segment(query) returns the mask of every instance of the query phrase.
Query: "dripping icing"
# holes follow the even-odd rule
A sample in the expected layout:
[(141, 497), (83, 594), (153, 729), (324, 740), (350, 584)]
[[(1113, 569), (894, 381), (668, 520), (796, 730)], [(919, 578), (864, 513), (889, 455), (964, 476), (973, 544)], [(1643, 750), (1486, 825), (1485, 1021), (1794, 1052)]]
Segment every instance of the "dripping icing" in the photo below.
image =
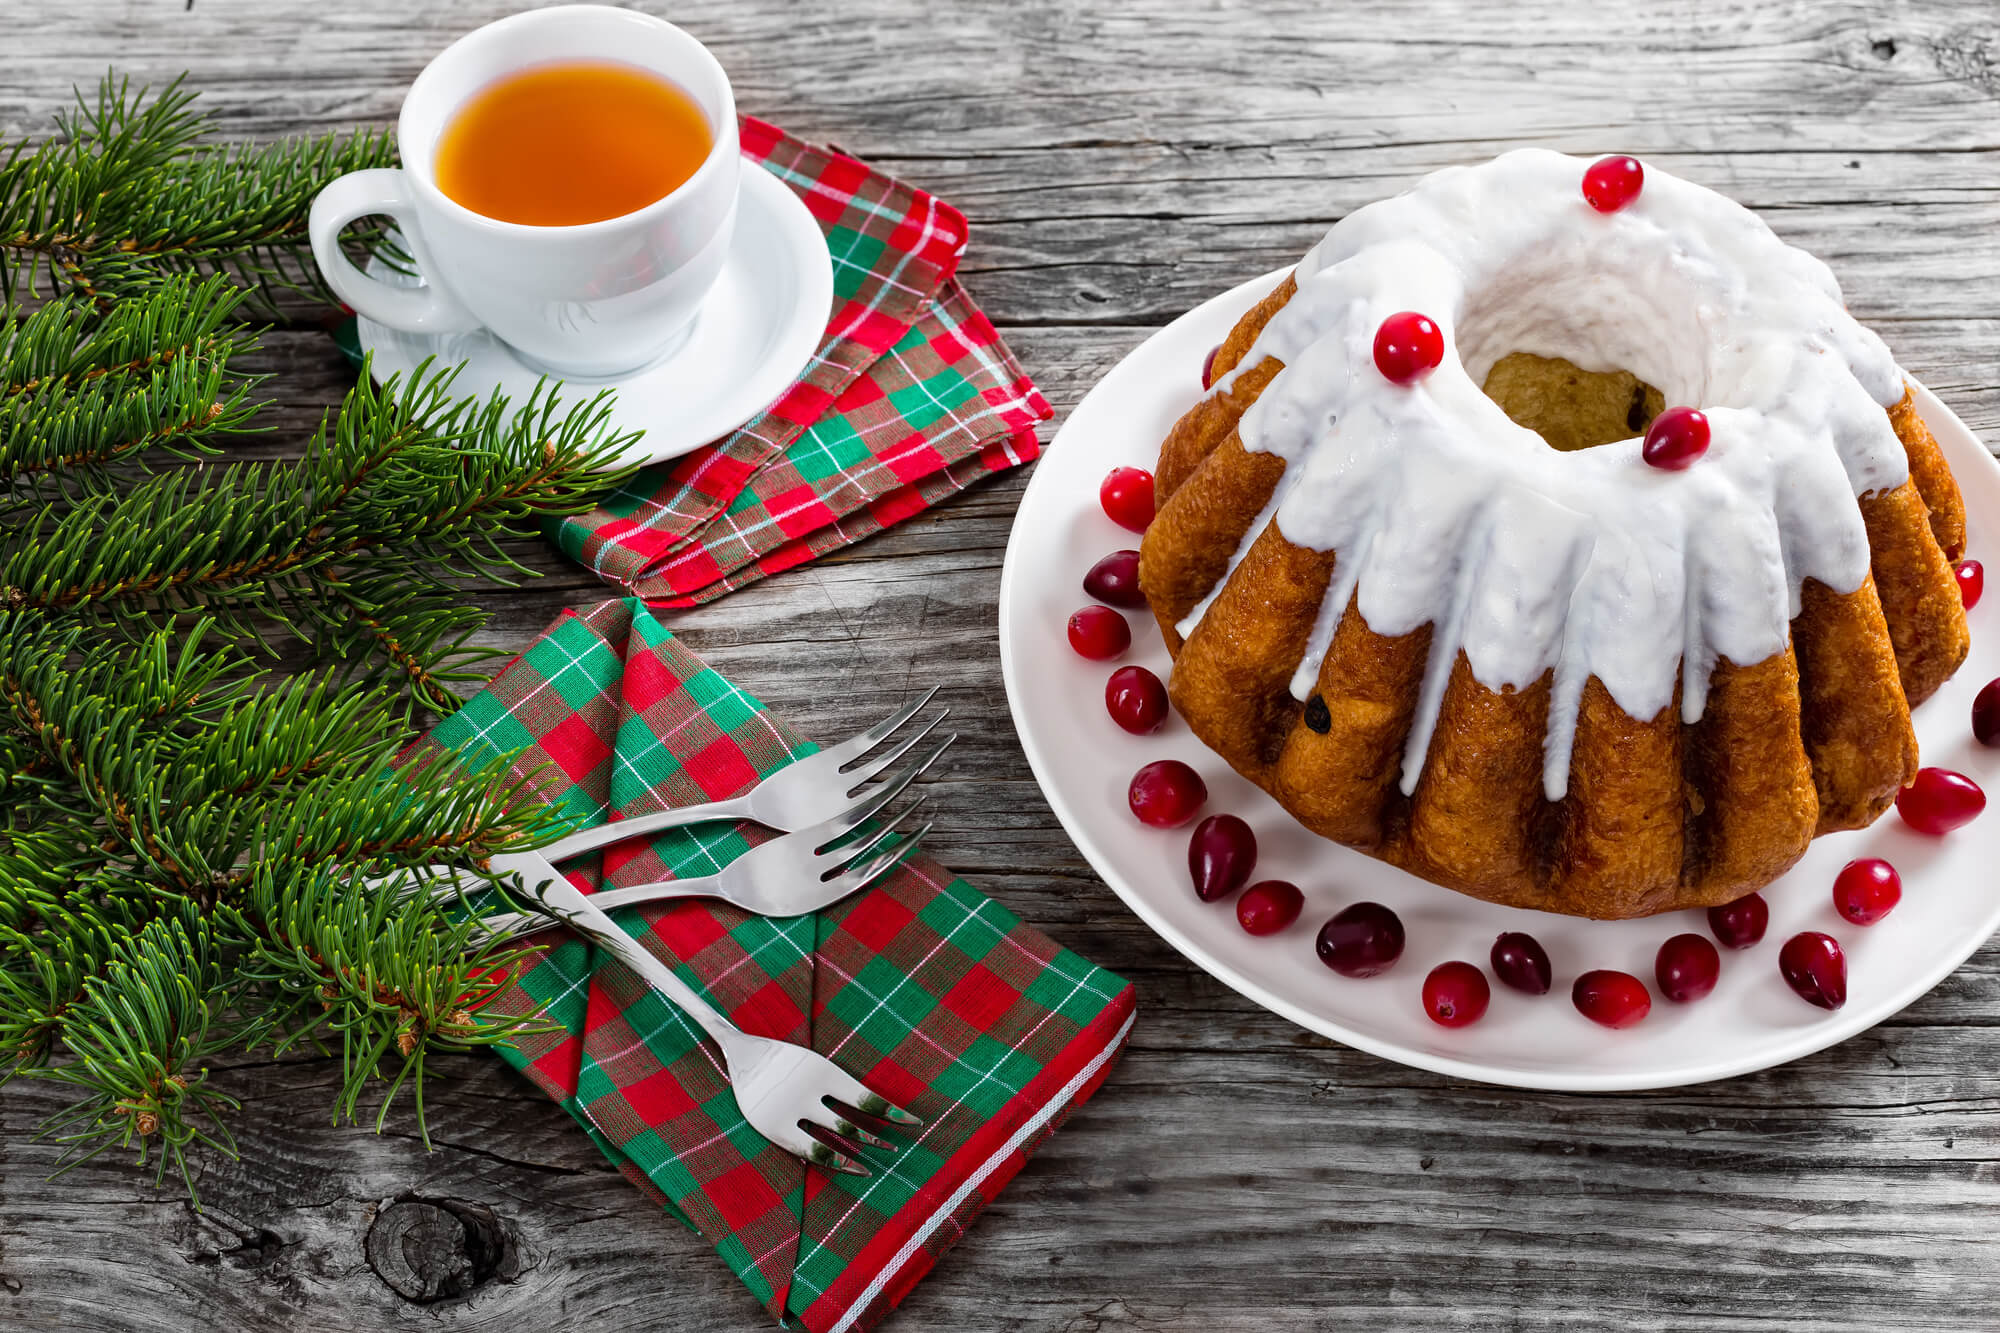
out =
[[(1286, 472), (1215, 586), (1177, 628), (1187, 636), (1270, 521), (1296, 544), (1336, 552), (1335, 570), (1290, 687), (1306, 699), (1350, 598), (1374, 633), (1396, 637), (1431, 623), (1433, 639), (1400, 782), (1413, 793), (1452, 667), (1462, 651), (1475, 679), (1490, 690), (1524, 690), (1551, 678), (1543, 789), (1551, 801), (1564, 796), (1582, 689), (1594, 675), (1629, 716), (1651, 720), (1679, 699), (1683, 721), (1699, 721), (1717, 661), (1751, 665), (1785, 649), (1808, 577), (1849, 594), (1868, 576), (1870, 549), (1855, 497), (1903, 484), (1908, 460), (1883, 411), (1903, 396), (1904, 376), (1880, 340), (1846, 314), (1832, 273), (1735, 202), (1650, 166), (1641, 196), (1617, 214), (1596, 214), (1580, 196), (1583, 160), (1531, 148), (1476, 167), (1448, 168), (1339, 222), (1296, 268), (1297, 292), (1211, 392), (1226, 393), (1244, 370), (1271, 356), (1285, 365), (1239, 422), (1244, 447), (1284, 458)], [(1636, 438), (1564, 455), (1512, 420), (1477, 387), (1497, 359), (1513, 350), (1566, 358), (1587, 370), (1628, 369), (1676, 403), (1703, 407), (1713, 429), (1709, 453), (1693, 469), (1669, 474), (1644, 464)], [(1415, 387), (1394, 386), (1373, 370), (1372, 337), (1386, 315), (1413, 308), (1436, 319), (1448, 340), (1444, 362)]]

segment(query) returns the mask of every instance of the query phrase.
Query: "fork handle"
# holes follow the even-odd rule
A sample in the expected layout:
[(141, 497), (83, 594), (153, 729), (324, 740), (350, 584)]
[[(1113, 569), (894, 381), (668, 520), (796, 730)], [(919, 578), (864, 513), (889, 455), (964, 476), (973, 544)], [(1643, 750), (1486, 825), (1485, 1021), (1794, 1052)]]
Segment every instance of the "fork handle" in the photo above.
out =
[(559, 862), (633, 838), (705, 822), (750, 819), (747, 795), (724, 800), (657, 811), (596, 825), (564, 837), (539, 849), (549, 861)]
[[(710, 875), (678, 880), (662, 881), (618, 889), (603, 889), (585, 896), (590, 904), (602, 912), (645, 903), (692, 897), (721, 897), (721, 875)], [(524, 924), (530, 931), (549, 928), (555, 923), (538, 913), (511, 913), (483, 918), (482, 927), (489, 935), (517, 934)]]
[(540, 885), (539, 897), (552, 914), (611, 952), (652, 987), (681, 1008), (722, 1048), (726, 1065), (747, 1035), (688, 985), (671, 968), (622, 931), (609, 917), (572, 885), (559, 878)]

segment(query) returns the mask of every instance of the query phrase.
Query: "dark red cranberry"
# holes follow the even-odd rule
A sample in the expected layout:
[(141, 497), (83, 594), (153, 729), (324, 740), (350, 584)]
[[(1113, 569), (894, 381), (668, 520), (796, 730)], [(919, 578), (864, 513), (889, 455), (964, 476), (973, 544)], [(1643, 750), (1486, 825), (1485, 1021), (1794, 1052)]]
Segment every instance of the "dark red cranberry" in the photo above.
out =
[(1643, 184), (1643, 167), (1636, 158), (1621, 155), (1602, 158), (1587, 169), (1583, 177), (1582, 192), (1590, 206), (1601, 213), (1612, 213), (1624, 207), (1640, 194)]
[(1246, 822), (1233, 814), (1219, 814), (1203, 819), (1190, 836), (1188, 859), (1190, 874), (1198, 897), (1205, 902), (1217, 901), (1233, 893), (1247, 882), (1255, 866), (1257, 850), (1254, 834)]
[(1896, 807), (1905, 822), (1919, 832), (1934, 835), (1945, 834), (1969, 822), (1983, 811), (1986, 801), (1983, 791), (1968, 777), (1948, 769), (1929, 767), (1920, 769), (1914, 780), (1897, 795)]
[(1759, 893), (1753, 892), (1730, 903), (1708, 908), (1707, 915), (1710, 928), (1719, 942), (1731, 949), (1746, 949), (1760, 942), (1768, 928), (1769, 906)]
[(1212, 387), (1214, 380), (1213, 370), (1215, 361), (1221, 349), (1221, 344), (1210, 347), (1205, 357), (1202, 365), (1201, 378), (1202, 388), (1206, 391)]
[(1373, 345), (1374, 360), (1381, 374), (1394, 383), (1407, 385), (1413, 383), (1441, 364), (1445, 348), (1443, 334), (1435, 322), (1419, 312), (1405, 311), (1390, 316), (1379, 326)]
[(1900, 901), (1902, 888), (1899, 874), (1890, 863), (1879, 858), (1864, 858), (1849, 862), (1837, 875), (1833, 888), (1833, 899), (1836, 909), (1843, 918), (1857, 925), (1870, 925), (1886, 916)]
[(1533, 936), (1520, 932), (1506, 932), (1496, 938), (1490, 953), (1490, 961), (1497, 979), (1512, 989), (1531, 995), (1547, 994), (1552, 984), (1552, 971), (1549, 957), (1542, 945)]
[(1684, 933), (1672, 937), (1663, 943), (1656, 957), (1655, 977), (1662, 994), (1671, 1001), (1682, 1003), (1694, 1001), (1708, 995), (1714, 988), (1719, 977), (1720, 961), (1716, 948), (1707, 938), (1693, 933)]
[(1100, 487), (1100, 501), (1105, 512), (1113, 521), (1130, 530), (1143, 533), (1155, 515), (1155, 499), (1154, 478), (1150, 472), (1136, 467), (1117, 467), (1109, 472)]
[(1649, 993), (1638, 978), (1620, 971), (1600, 969), (1586, 972), (1577, 978), (1572, 989), (1573, 1005), (1587, 1018), (1606, 1027), (1620, 1029), (1632, 1026), (1644, 1019), (1650, 1011), (1651, 1001)]
[(1981, 744), (1991, 747), (2000, 747), (2000, 679), (1994, 679), (1981, 688), (1973, 702), (1971, 716), (1974, 735)]
[(1967, 559), (1960, 562), (1954, 569), (1964, 608), (1969, 611), (1975, 607), (1983, 593), (1983, 567), (1977, 559)]
[(1369, 977), (1386, 970), (1399, 958), (1404, 946), (1405, 936), (1401, 921), (1391, 909), (1375, 902), (1360, 902), (1347, 907), (1323, 925), (1316, 938), (1316, 950), (1320, 959), (1330, 968), (1349, 977)]
[(1642, 448), (1642, 458), (1648, 465), (1665, 470), (1681, 470), (1691, 465), (1705, 454), (1710, 444), (1711, 428), (1705, 414), (1692, 407), (1672, 407), (1661, 412), (1647, 429)]
[(1782, 947), (1779, 959), (1780, 973), (1792, 990), (1809, 1003), (1828, 1010), (1837, 1010), (1845, 1003), (1847, 986), (1844, 955), (1837, 941), (1822, 932), (1806, 931), (1793, 936)]
[(1490, 1000), (1490, 989), (1485, 976), (1475, 964), (1462, 961), (1451, 961), (1439, 965), (1427, 975), (1422, 988), (1423, 1006), (1432, 1021), (1449, 1028), (1464, 1027), (1478, 1020), (1487, 1010)]
[(1205, 784), (1194, 769), (1179, 760), (1160, 760), (1143, 766), (1132, 779), (1128, 792), (1130, 809), (1141, 822), (1154, 827), (1171, 828), (1183, 825), (1197, 813), (1207, 796)]
[(1103, 660), (1116, 657), (1126, 651), (1131, 642), (1130, 628), (1123, 616), (1107, 607), (1093, 605), (1077, 610), (1068, 620), (1067, 633), (1070, 644), (1079, 655), (1092, 660)]
[(1259, 936), (1274, 934), (1287, 928), (1297, 920), (1303, 907), (1303, 894), (1295, 884), (1280, 880), (1267, 880), (1249, 886), (1238, 900), (1236, 910), (1238, 922), (1247, 933)]
[(1087, 595), (1101, 602), (1128, 609), (1141, 609), (1148, 605), (1139, 584), (1139, 551), (1127, 549), (1113, 552), (1099, 560), (1087, 573), (1083, 581), (1083, 588)]
[(1157, 730), (1167, 716), (1168, 700), (1166, 688), (1157, 676), (1145, 667), (1130, 664), (1112, 673), (1106, 684), (1106, 708), (1117, 725), (1131, 734), (1147, 734)]

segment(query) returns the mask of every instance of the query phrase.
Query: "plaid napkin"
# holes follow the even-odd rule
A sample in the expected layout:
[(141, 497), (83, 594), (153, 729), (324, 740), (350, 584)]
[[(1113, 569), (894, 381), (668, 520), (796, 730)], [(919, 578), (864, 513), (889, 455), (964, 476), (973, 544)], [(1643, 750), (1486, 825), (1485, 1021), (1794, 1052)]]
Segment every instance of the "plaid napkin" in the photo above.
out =
[(809, 145), (756, 118), (742, 119), (742, 150), (798, 193), (825, 230), (834, 268), (835, 301), (824, 342), (799, 380), (766, 412), (723, 440), (666, 464), (645, 469), (591, 512), (561, 521), (553, 534), (564, 551), (611, 584), (659, 606), (693, 605), (855, 541), (921, 511), (989, 474), (1037, 456), (1036, 424), (1051, 417), (1051, 408), (954, 277), (968, 234), (964, 216), (948, 205), (839, 152)]
[[(1063, 949), (933, 862), (918, 855), (867, 892), (813, 916), (773, 921), (714, 902), (684, 901), (621, 911), (620, 924), (749, 1031), (811, 1045), (926, 1123), (866, 1181), (820, 1172), (770, 1144), (743, 1122), (716, 1053), (684, 1015), (582, 939), (549, 933), (492, 1008), (509, 1014), (544, 1010), (557, 1029), (502, 1053), (570, 1112), (625, 1174), (710, 1243), (776, 1319), (820, 1332), (869, 1328), (907, 1293), (1065, 1116), (1100, 1085), (1131, 1027), (1134, 1000), (1129, 984)], [(736, 794), (814, 747), (695, 657), (633, 598), (565, 614), (496, 680), (410, 752), (413, 760), (440, 747), (480, 757), (521, 751), (518, 767), (579, 826)], [(566, 867), (584, 891), (717, 870), (770, 833), (714, 823), (620, 846)]]

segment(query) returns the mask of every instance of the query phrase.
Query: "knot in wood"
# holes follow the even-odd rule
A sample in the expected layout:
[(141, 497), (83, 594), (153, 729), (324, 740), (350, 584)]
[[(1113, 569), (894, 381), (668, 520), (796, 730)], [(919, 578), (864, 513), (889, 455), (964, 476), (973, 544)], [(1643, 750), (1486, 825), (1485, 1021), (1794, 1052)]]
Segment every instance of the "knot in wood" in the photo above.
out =
[(434, 1199), (405, 1195), (382, 1208), (365, 1237), (365, 1254), (371, 1269), (389, 1287), (411, 1303), (428, 1304), (467, 1295), (489, 1280), (513, 1281), (520, 1271), (518, 1248), (511, 1228), (489, 1208), (463, 1200)]

